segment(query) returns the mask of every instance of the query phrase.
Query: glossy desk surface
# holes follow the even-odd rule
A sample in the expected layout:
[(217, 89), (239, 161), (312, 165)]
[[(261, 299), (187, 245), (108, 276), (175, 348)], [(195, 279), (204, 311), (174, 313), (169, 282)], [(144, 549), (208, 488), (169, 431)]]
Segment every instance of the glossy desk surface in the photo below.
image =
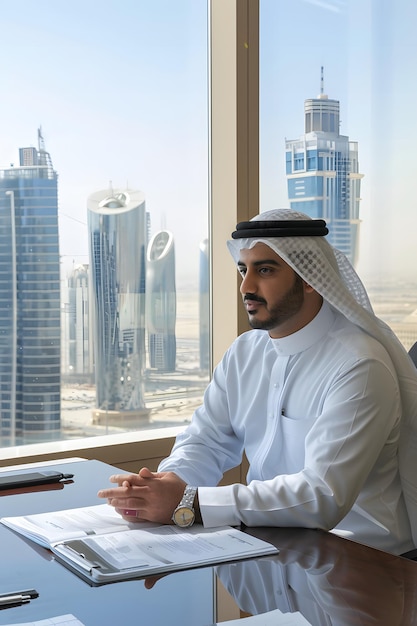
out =
[[(36, 588), (40, 596), (26, 605), (0, 610), (0, 624), (18, 624), (70, 613), (87, 626), (136, 625), (211, 626), (216, 619), (214, 611), (214, 581), (216, 575), (242, 610), (253, 615), (278, 609), (284, 613), (299, 611), (314, 626), (334, 625), (341, 626), (376, 624), (382, 626), (417, 625), (417, 563), (376, 550), (325, 532), (305, 529), (267, 528), (246, 529), (250, 533), (270, 541), (280, 549), (277, 556), (171, 574), (159, 580), (152, 589), (146, 589), (142, 579), (96, 587), (91, 587), (52, 558), (51, 553), (0, 525), (0, 593), (22, 589)], [(115, 468), (97, 461), (77, 461), (69, 463), (63, 462), (53, 466), (61, 471), (75, 474), (73, 483), (46, 488), (35, 488), (30, 492), (0, 492), (0, 516), (22, 515), (102, 503), (96, 496), (98, 490), (108, 484), (108, 478)]]

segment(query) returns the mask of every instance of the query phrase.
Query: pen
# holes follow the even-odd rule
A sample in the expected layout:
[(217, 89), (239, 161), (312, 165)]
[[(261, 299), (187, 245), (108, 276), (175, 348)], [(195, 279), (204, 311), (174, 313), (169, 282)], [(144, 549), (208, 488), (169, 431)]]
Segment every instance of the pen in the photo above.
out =
[(30, 602), (32, 596), (28, 595), (18, 594), (13, 594), (15, 595), (4, 596), (0, 597), (0, 607), (8, 605), (21, 604)]

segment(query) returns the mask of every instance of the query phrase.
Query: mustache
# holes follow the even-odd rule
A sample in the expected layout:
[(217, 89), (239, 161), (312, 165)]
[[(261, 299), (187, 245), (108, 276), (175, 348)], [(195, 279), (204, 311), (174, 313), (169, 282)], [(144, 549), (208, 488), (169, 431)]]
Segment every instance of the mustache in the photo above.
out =
[(266, 304), (266, 300), (254, 294), (248, 293), (246, 293), (243, 298), (244, 302), (249, 301), (247, 300), (253, 301), (257, 301), (261, 303)]

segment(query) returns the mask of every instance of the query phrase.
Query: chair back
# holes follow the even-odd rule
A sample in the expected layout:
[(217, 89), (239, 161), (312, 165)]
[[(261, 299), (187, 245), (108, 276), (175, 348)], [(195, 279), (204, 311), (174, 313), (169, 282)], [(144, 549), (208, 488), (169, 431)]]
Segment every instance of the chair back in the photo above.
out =
[[(411, 380), (409, 383), (409, 397), (415, 396), (414, 409), (409, 415), (403, 416), (399, 449), (399, 469), (404, 496), (411, 527), (412, 535), (415, 547), (417, 548), (417, 399), (414, 385)], [(417, 341), (408, 352), (415, 365), (417, 368)]]

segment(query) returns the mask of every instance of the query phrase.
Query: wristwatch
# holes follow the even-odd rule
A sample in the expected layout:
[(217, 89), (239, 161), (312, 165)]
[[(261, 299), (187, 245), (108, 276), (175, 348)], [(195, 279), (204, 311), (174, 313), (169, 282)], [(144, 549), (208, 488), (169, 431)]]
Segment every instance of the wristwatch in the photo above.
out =
[(197, 490), (197, 487), (187, 485), (184, 492), (183, 496), (180, 502), (173, 512), (172, 519), (177, 526), (184, 528), (189, 527), (193, 524), (195, 520), (194, 501)]

